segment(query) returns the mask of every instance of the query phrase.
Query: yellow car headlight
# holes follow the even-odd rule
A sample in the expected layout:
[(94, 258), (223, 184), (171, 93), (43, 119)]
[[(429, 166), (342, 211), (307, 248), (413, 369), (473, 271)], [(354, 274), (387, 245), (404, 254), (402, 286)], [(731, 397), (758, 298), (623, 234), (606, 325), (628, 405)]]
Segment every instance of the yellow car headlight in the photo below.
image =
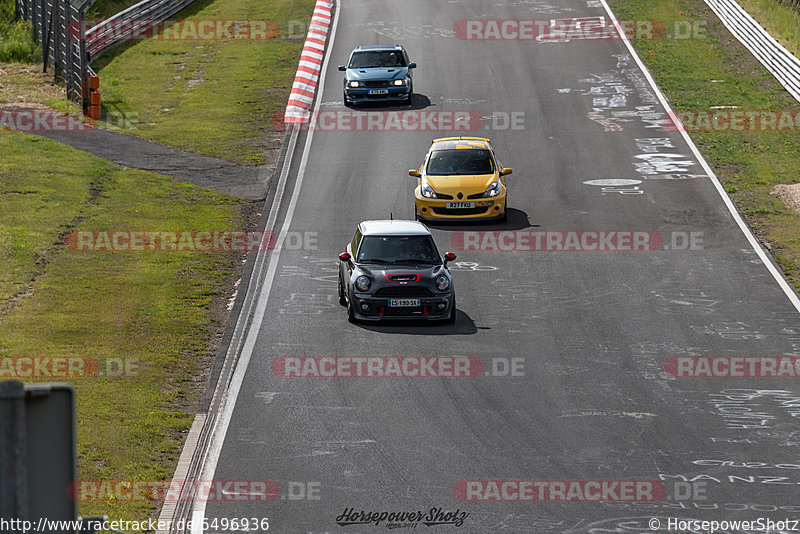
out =
[(423, 181), (420, 186), (420, 192), (423, 197), (428, 198), (433, 198), (431, 199), (439, 198), (437, 194), (427, 182)]
[(500, 182), (496, 181), (491, 184), (483, 194), (483, 197), (493, 197), (499, 195), (500, 191)]

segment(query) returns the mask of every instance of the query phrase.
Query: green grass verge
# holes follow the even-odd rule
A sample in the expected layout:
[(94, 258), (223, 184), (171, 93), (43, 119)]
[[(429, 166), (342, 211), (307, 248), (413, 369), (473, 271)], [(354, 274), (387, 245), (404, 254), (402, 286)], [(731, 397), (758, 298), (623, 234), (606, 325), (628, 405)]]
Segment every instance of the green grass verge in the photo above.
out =
[[(708, 110), (714, 106), (738, 106), (742, 111), (798, 109), (797, 103), (722, 25), (701, 0), (610, 0), (609, 5), (619, 19), (651, 19), (688, 22), (705, 21), (695, 38), (633, 42), (635, 47), (675, 110)], [(778, 196), (770, 194), (776, 185), (798, 183), (800, 178), (800, 133), (788, 131), (780, 132), (737, 132), (716, 131), (689, 133), (752, 228), (763, 242), (767, 243), (793, 284), (800, 289), (800, 216), (784, 204)]]
[[(249, 204), (154, 174), (119, 167), (41, 137), (0, 131), (0, 262), (0, 364), (21, 356), (75, 356), (96, 359), (101, 370), (122, 360), (137, 366), (133, 374), (118, 376), (100, 375), (70, 381), (77, 391), (79, 467), (80, 480), (168, 480), (172, 475), (213, 355), (212, 339), (227, 313), (220, 298), (241, 269), (240, 258), (219, 254), (163, 253), (80, 253), (65, 249), (62, 236), (71, 229), (105, 229), (222, 230), (243, 228), (242, 212)], [(200, 19), (271, 19), (281, 22), (281, 30), (294, 29), (299, 34), (266, 41), (151, 41), (124, 45), (110, 51), (94, 65), (100, 73), (105, 117), (121, 129), (182, 148), (246, 163), (264, 163), (264, 149), (279, 149), (284, 134), (271, 130), (271, 116), (285, 106), (314, 0), (200, 0), (179, 16)], [(61, 109), (73, 109), (55, 87), (40, 88), (45, 84), (26, 67), (4, 63), (0, 101), (42, 103)], [(160, 502), (122, 500), (80, 504), (81, 515), (108, 514), (114, 519), (140, 521), (155, 516)]]
[[(121, 253), (79, 252), (66, 249), (62, 237), (69, 229), (167, 229), (241, 229), (240, 201), (154, 174), (120, 167), (47, 139), (14, 132), (0, 132), (0, 207), (0, 258), (5, 268), (0, 271), (0, 359), (23, 356), (74, 356), (97, 359), (101, 372), (121, 360), (136, 365), (129, 376), (109, 374), (71, 380), (77, 394), (79, 479), (84, 480), (169, 480), (172, 474), (213, 354), (209, 344), (212, 332), (225, 310), (212, 305), (223, 284), (232, 282), (240, 257), (223, 254), (177, 253)], [(80, 504), (81, 515), (106, 514), (117, 520), (142, 521), (156, 513), (161, 503), (122, 500)]]
[[(104, 116), (108, 126), (190, 151), (228, 159), (241, 164), (263, 164), (264, 137), (273, 130), (271, 117), (285, 108), (304, 39), (304, 33), (293, 37), (283, 35), (268, 41), (238, 40), (173, 40), (153, 39), (121, 45), (96, 61), (94, 66), (100, 77)], [(269, 20), (278, 22), (282, 32), (300, 28), (310, 20), (315, 0), (238, 0), (234, 2), (219, 0), (212, 2), (200, 0), (174, 18), (193, 20), (208, 19)], [(272, 131), (279, 145), (281, 133)]]
[(800, 57), (800, 1), (793, 7), (778, 0), (737, 0), (740, 5), (754, 18), (775, 38), (795, 55)]
[(9, 62), (13, 61), (27, 63), (41, 62), (41, 48), (33, 38), (32, 25), (28, 22), (14, 20), (14, 0), (0, 0), (0, 62)]

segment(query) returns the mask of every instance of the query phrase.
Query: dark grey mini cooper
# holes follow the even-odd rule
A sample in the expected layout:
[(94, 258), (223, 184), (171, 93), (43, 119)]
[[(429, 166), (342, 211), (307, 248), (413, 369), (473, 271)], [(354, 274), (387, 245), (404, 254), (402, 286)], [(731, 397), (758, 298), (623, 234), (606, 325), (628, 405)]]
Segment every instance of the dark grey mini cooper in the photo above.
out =
[(456, 304), (452, 277), (446, 262), (456, 260), (456, 255), (450, 251), (441, 257), (429, 229), (421, 222), (402, 220), (363, 221), (359, 224), (352, 240), (339, 256), (340, 262), (338, 289), (340, 303), (347, 307), (349, 321), (354, 322), (358, 320), (370, 321), (408, 319), (441, 320), (454, 323), (456, 316)]

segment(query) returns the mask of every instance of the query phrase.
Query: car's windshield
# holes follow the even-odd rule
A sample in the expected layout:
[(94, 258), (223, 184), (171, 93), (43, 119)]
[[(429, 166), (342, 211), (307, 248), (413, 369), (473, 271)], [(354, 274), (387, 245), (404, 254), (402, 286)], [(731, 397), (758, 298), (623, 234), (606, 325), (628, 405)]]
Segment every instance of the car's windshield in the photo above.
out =
[(349, 68), (392, 67), (405, 67), (406, 63), (402, 53), (398, 51), (367, 51), (363, 52), (357, 52), (353, 54), (350, 61)]
[(494, 165), (491, 153), (488, 149), (449, 149), (434, 151), (430, 156), (427, 167), (427, 175), (467, 175), (490, 174), (494, 173)]
[(362, 240), (357, 256), (357, 263), (379, 263), (383, 264), (416, 263), (439, 264), (441, 260), (432, 237), (428, 235), (414, 235), (410, 236), (365, 236)]

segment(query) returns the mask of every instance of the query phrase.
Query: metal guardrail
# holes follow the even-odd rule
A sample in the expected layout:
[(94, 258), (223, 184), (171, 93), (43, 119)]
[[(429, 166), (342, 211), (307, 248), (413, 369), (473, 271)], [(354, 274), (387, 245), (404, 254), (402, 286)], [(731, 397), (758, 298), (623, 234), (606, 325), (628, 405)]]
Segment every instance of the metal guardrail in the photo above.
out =
[(151, 28), (162, 22), (192, 3), (195, 0), (143, 0), (106, 20), (86, 30), (85, 35), (90, 62), (95, 59), (105, 51), (120, 42), (131, 39), (135, 35), (144, 33)]
[(188, 6), (194, 0), (144, 0), (86, 30), (86, 12), (95, 0), (15, 0), (15, 11), (17, 18), (32, 22), (34, 37), (41, 43), (44, 71), (52, 67), (55, 80), (66, 83), (68, 99), (79, 102), (87, 97), (86, 85), (88, 75), (94, 75), (90, 67), (91, 61), (113, 46), (153, 27)]
[(734, 0), (705, 0), (707, 5), (711, 8), (730, 32), (765, 66), (796, 100), (800, 101), (800, 60), (791, 53), (776, 40)]

